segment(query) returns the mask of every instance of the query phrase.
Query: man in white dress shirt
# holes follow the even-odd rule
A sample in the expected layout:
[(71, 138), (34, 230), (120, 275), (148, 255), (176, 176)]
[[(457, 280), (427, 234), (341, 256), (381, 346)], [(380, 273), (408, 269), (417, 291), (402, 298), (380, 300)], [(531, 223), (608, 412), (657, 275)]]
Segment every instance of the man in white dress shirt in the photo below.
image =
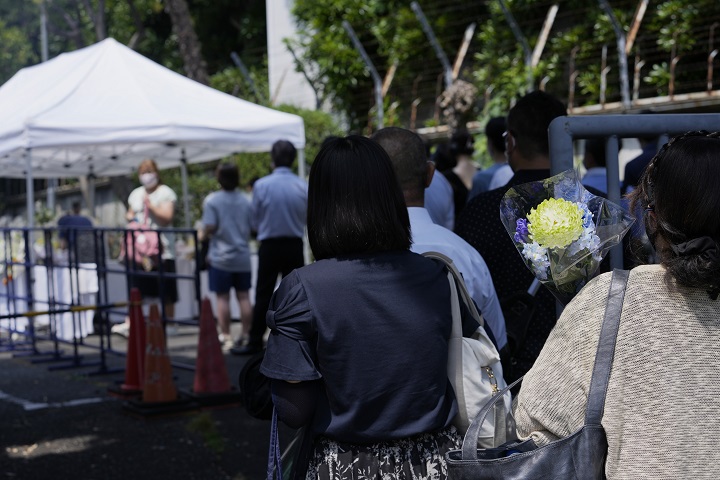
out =
[(425, 202), (424, 206), (433, 222), (450, 230), (454, 230), (455, 214), (455, 209), (452, 186), (444, 175), (433, 175), (431, 183), (427, 187), (425, 194)]
[(394, 127), (389, 127), (380, 130), (373, 135), (372, 139), (382, 146), (391, 158), (404, 194), (410, 220), (412, 239), (412, 251), (419, 253), (430, 251), (436, 251), (444, 254), (451, 258), (464, 278), (467, 287), (497, 342), (498, 351), (507, 344), (505, 322), (490, 274), (485, 262), (477, 250), (451, 231), (434, 223), (424, 206), (425, 189), (430, 183), (434, 174), (434, 164), (427, 159), (423, 142), (417, 134), (405, 129)]

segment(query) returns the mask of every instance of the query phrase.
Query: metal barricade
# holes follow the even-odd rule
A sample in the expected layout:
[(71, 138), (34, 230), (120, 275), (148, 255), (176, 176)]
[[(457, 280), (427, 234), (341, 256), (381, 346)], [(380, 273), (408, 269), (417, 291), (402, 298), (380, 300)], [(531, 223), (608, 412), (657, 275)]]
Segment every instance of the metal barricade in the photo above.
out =
[[(720, 131), (720, 114), (642, 114), (640, 115), (623, 115), (571, 116), (558, 117), (551, 122), (549, 132), (551, 171), (552, 175), (574, 168), (573, 141), (577, 139), (606, 138), (607, 191), (609, 200), (620, 205), (621, 199), (619, 174), (618, 139), (625, 138), (657, 136), (660, 143), (665, 143), (669, 137), (689, 131), (697, 130)], [(619, 245), (610, 252), (610, 263), (612, 268), (623, 268), (623, 248)]]
[[(173, 323), (197, 327), (200, 308), (200, 273), (197, 268), (199, 249), (196, 232), (191, 229), (160, 229), (155, 232), (185, 236), (194, 247), (188, 251), (193, 260), (182, 258), (187, 267), (181, 272), (167, 272), (161, 262), (155, 272), (139, 271), (132, 263), (117, 259), (118, 245), (124, 241), (130, 246), (137, 231), (120, 228), (59, 227), (38, 228), (0, 228), (0, 349), (13, 351), (14, 355), (31, 356), (34, 363), (54, 363), (49, 369), (98, 367), (92, 374), (112, 373), (107, 361), (107, 355), (125, 356), (126, 352), (114, 349), (111, 331), (112, 319), (123, 321), (127, 313), (129, 290), (132, 280), (141, 276), (158, 278), (160, 299), (164, 297), (163, 286), (171, 279), (186, 286), (183, 298), (186, 304), (191, 297), (186, 317), (172, 318)], [(80, 346), (98, 350), (98, 358), (90, 362), (82, 357)], [(67, 249), (58, 248), (61, 234), (74, 240), (67, 242)], [(172, 364), (180, 368), (194, 370), (194, 365), (181, 362)], [(168, 321), (164, 305), (161, 309), (164, 323)], [(40, 341), (43, 346), (51, 345), (50, 350), (39, 350)], [(67, 355), (64, 346), (73, 350)]]

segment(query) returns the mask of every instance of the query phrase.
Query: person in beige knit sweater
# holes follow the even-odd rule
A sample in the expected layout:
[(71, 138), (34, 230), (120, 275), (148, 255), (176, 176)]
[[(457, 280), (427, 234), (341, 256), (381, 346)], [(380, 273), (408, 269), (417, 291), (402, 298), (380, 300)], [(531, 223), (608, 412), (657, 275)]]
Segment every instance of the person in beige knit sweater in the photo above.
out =
[[(720, 478), (720, 452), (715, 441), (720, 424), (720, 299), (720, 190), (716, 186), (720, 173), (720, 133), (690, 132), (673, 139), (658, 153), (646, 170), (638, 188), (632, 195), (632, 203), (645, 209), (644, 221), (661, 263), (637, 267), (630, 271), (602, 422), (608, 441), (606, 473), (608, 479), (641, 479)], [(570, 435), (583, 425), (592, 370), (610, 283), (610, 273), (595, 278), (567, 305), (533, 367), (526, 375), (515, 409), (518, 433), (521, 438), (531, 438), (540, 446)]]

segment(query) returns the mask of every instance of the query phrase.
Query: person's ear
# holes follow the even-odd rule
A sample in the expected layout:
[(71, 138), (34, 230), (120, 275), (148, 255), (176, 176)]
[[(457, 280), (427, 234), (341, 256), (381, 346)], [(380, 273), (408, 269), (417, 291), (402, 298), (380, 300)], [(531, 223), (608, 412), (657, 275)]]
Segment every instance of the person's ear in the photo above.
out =
[(513, 150), (515, 149), (516, 143), (516, 142), (513, 135), (510, 131), (507, 131), (505, 135), (506, 154), (511, 155)]
[(505, 147), (504, 155), (507, 162), (515, 171), (512, 160), (513, 158), (513, 153), (515, 149), (515, 141), (514, 137), (510, 131), (504, 131), (503, 136)]
[(436, 170), (434, 162), (430, 161), (426, 161), (426, 175), (425, 188), (428, 188), (430, 186), (431, 182)]

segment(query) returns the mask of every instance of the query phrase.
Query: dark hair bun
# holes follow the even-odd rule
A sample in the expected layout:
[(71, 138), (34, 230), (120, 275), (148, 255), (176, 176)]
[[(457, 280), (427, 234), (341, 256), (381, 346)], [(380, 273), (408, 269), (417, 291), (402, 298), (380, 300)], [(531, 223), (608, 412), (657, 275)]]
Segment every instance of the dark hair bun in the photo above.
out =
[(687, 241), (670, 245), (671, 256), (666, 263), (668, 269), (680, 284), (706, 288), (713, 299), (717, 299), (720, 289), (720, 246), (718, 241), (708, 236), (704, 236)]

